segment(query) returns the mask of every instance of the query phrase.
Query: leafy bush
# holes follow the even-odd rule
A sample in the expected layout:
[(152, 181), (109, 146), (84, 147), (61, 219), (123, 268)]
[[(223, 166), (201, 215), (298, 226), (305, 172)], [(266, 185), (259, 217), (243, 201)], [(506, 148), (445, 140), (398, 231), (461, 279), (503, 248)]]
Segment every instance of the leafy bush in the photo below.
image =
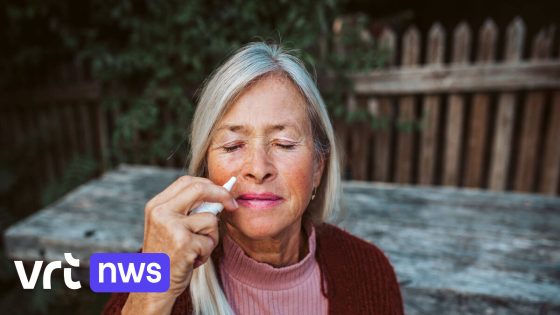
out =
[[(342, 14), (340, 1), (333, 0), (319, 1), (275, 1), (271, 2), (235, 0), (225, 4), (221, 1), (90, 1), (80, 5), (73, 2), (57, 2), (52, 0), (24, 3), (13, 1), (7, 7), (7, 22), (5, 34), (9, 35), (11, 46), (4, 67), (28, 69), (30, 64), (39, 66), (46, 61), (67, 60), (74, 57), (90, 66), (94, 78), (103, 82), (104, 89), (103, 106), (109, 110), (118, 111), (119, 115), (112, 137), (112, 156), (115, 164), (123, 161), (146, 163), (165, 160), (179, 144), (186, 151), (186, 131), (194, 110), (195, 92), (204, 80), (227, 56), (247, 42), (258, 40), (279, 42), (288, 47), (297, 48), (300, 56), (310, 67), (320, 71), (340, 74), (347, 70), (365, 69), (382, 66), (386, 54), (379, 52), (374, 41), (364, 42), (355, 36), (360, 28), (346, 28), (342, 37), (352, 49), (344, 56), (334, 53), (332, 25), (335, 18)], [(345, 112), (343, 101), (347, 84), (338, 84), (332, 89), (324, 92), (333, 113), (342, 116)], [(30, 34), (43, 38), (38, 42), (27, 38)], [(363, 15), (359, 22), (361, 27), (368, 23)], [(10, 71), (6, 73), (24, 73), (25, 71)], [(171, 124), (165, 117), (172, 117)]]
[[(278, 42), (289, 48), (297, 48), (301, 59), (320, 76), (328, 72), (335, 75), (337, 84), (323, 93), (333, 115), (350, 119), (365, 116), (348, 113), (343, 105), (348, 85), (344, 72), (383, 66), (385, 55), (374, 41), (360, 41), (359, 29), (367, 24), (367, 19), (361, 17), (357, 28), (344, 28), (341, 45), (353, 47), (344, 55), (335, 53), (335, 36), (332, 30), (333, 20), (343, 14), (339, 0), (310, 1), (280, 1), (234, 0), (225, 5), (223, 1), (178, 0), (152, 1), (111, 0), (107, 1), (5, 0), (0, 21), (0, 34), (3, 39), (3, 48), (0, 53), (0, 91), (55, 84), (43, 77), (59, 65), (71, 63), (85, 65), (86, 76), (103, 83), (102, 106), (118, 114), (111, 135), (111, 161), (116, 164), (123, 162), (149, 163), (165, 161), (174, 152), (187, 152), (186, 134), (194, 109), (196, 89), (227, 56), (247, 42), (263, 40)], [(14, 202), (0, 201), (0, 225), (1, 229), (37, 209), (37, 205), (24, 206), (30, 199), (22, 193), (25, 186), (34, 179), (27, 166), (43, 154), (51, 133), (38, 127), (18, 148), (0, 153), (0, 200), (7, 196)], [(60, 296), (37, 291), (22, 294), (12, 265), (0, 279), (1, 305), (4, 310), (22, 304), (26, 306), (20, 313), (44, 313), (48, 310), (62, 312), (65, 306), (75, 312), (77, 301), (92, 299), (84, 290), (82, 296), (59, 300)], [(41, 196), (43, 206), (55, 200), (90, 177), (96, 170), (98, 163), (86, 155), (74, 158), (57, 182), (45, 184)], [(0, 265), (8, 260), (0, 255)]]

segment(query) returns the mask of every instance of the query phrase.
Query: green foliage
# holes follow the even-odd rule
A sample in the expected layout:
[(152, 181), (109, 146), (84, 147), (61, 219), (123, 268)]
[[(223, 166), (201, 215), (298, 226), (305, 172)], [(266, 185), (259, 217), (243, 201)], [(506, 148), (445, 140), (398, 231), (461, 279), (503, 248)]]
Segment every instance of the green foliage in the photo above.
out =
[[(136, 2), (119, 1), (112, 4), (98, 7), (93, 17), (97, 29), (86, 48), (79, 53), (81, 57), (91, 61), (95, 76), (106, 82), (110, 92), (111, 106), (127, 109), (119, 118), (112, 142), (115, 155), (118, 161), (132, 158), (136, 163), (167, 158), (176, 144), (184, 142), (188, 124), (194, 111), (194, 92), (208, 75), (232, 52), (247, 42), (257, 40), (273, 40), (300, 49), (302, 59), (311, 65), (320, 64), (318, 40), (327, 40), (329, 24), (338, 8), (336, 3), (326, 1), (270, 2), (263, 6), (261, 1), (234, 1), (227, 5), (214, 1), (185, 1), (147, 2), (140, 5)], [(171, 110), (174, 125), (158, 128), (162, 110)], [(139, 135), (150, 142), (142, 142), (138, 140)]]
[[(114, 163), (127, 162), (146, 163), (167, 159), (177, 146), (187, 148), (186, 132), (194, 110), (196, 89), (227, 56), (247, 42), (261, 40), (279, 42), (290, 48), (297, 48), (299, 56), (311, 69), (318, 69), (318, 77), (326, 73), (335, 74), (337, 85), (322, 92), (332, 114), (337, 117), (348, 116), (344, 98), (349, 86), (344, 73), (382, 67), (388, 54), (371, 39), (364, 42), (362, 32), (369, 22), (365, 16), (360, 16), (355, 23), (342, 28), (339, 44), (349, 48), (345, 54), (337, 54), (335, 50), (335, 36), (332, 31), (333, 20), (343, 14), (339, 0), (313, 1), (275, 1), (266, 3), (256, 0), (235, 0), (225, 4), (221, 1), (180, 0), (158, 1), (89, 1), (81, 6), (72, 2), (51, 0), (22, 3), (13, 0), (6, 7), (5, 35), (9, 35), (9, 46), (3, 67), (21, 70), (7, 73), (24, 73), (29, 65), (40, 65), (46, 61), (67, 60), (76, 55), (79, 61), (90, 65), (94, 78), (102, 81), (104, 87), (103, 106), (109, 110), (118, 110), (119, 116), (111, 141), (111, 156)], [(30, 33), (42, 40), (28, 39)]]
[[(27, 1), (5, 0), (0, 20), (0, 35), (3, 39), (3, 48), (0, 53), (0, 91), (24, 87), (36, 73), (47, 72), (55, 65), (73, 62), (86, 65), (94, 79), (103, 83), (102, 107), (118, 114), (111, 140), (110, 160), (116, 164), (123, 162), (148, 163), (165, 160), (176, 152), (187, 153), (186, 135), (196, 102), (196, 91), (216, 67), (231, 53), (250, 41), (273, 41), (298, 50), (297, 54), (317, 76), (332, 75), (336, 84), (322, 91), (332, 115), (351, 122), (374, 119), (365, 111), (349, 112), (345, 106), (349, 82), (346, 78), (347, 71), (362, 71), (383, 66), (389, 54), (372, 39), (364, 41), (360, 32), (369, 24), (363, 15), (350, 27), (343, 27), (339, 43), (332, 31), (333, 20), (344, 14), (340, 0), (263, 1), (253, 0), (234, 0), (227, 3), (214, 0), (171, 0), (163, 1), (141, 0), (77, 1), (33, 0)], [(79, 156), (70, 161), (59, 181), (43, 184), (41, 205), (24, 205), (30, 198), (21, 194), (27, 184), (35, 182), (36, 176), (28, 166), (35, 162), (35, 157), (44, 153), (51, 143), (48, 120), (29, 132), (24, 142), (11, 152), (0, 152), (0, 197), (12, 200), (7, 209), (0, 205), (1, 229), (30, 213), (13, 209), (37, 209), (54, 201), (92, 176), (99, 165), (91, 157)], [(61, 296), (37, 289), (22, 294), (12, 266), (0, 275), (1, 290), (0, 309), (9, 309), (16, 305), (23, 305), (21, 313), (39, 313), (69, 306), (76, 313), (85, 314), (90, 301), (75, 305), (73, 301), (51, 304)], [(346, 54), (336, 54), (335, 45), (347, 46)], [(81, 300), (70, 293), (71, 299)], [(0, 265), (7, 261), (0, 257)]]

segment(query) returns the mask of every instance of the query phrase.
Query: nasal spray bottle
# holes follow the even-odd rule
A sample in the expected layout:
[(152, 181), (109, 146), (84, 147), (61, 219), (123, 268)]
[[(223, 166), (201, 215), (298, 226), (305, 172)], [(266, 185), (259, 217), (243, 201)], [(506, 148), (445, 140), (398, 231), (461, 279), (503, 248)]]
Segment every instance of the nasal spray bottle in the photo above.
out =
[[(223, 209), (223, 205), (220, 203), (216, 203), (204, 202), (199, 206), (191, 211), (190, 214), (205, 213), (211, 213), (215, 215), (219, 214)], [(236, 182), (236, 177), (231, 177), (223, 186), (226, 190), (231, 191), (231, 190), (233, 186)]]

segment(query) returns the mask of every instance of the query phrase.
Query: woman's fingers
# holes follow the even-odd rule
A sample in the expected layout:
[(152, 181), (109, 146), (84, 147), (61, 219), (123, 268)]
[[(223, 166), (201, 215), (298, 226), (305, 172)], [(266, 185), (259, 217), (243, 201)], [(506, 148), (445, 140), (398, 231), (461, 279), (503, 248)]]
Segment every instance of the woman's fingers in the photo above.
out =
[(214, 244), (217, 244), (219, 240), (218, 219), (216, 216), (210, 213), (202, 213), (198, 214), (194, 214), (184, 218), (182, 221), (184, 226), (190, 231), (195, 234), (204, 236), (208, 237), (212, 240)]
[(168, 209), (177, 213), (186, 214), (193, 208), (195, 204), (199, 204), (201, 202), (208, 202), (221, 203), (229, 210), (233, 210), (237, 209), (237, 205), (232, 196), (225, 188), (209, 183), (197, 182), (193, 182), (188, 185), (180, 192), (177, 193), (175, 197), (158, 206)]
[(185, 216), (189, 211), (202, 202), (214, 202), (223, 204), (226, 209), (234, 210), (238, 207), (231, 194), (224, 188), (213, 183), (207, 179), (184, 176), (176, 181), (155, 197), (145, 207), (145, 224), (143, 249), (147, 252), (165, 252), (171, 257), (171, 278), (170, 291), (175, 292), (182, 292), (189, 282), (192, 274), (192, 269), (207, 261), (218, 242), (219, 238), (218, 218), (214, 214), (208, 213), (202, 213)]
[(152, 198), (146, 205), (146, 207), (153, 208), (168, 201), (175, 196), (180, 192), (186, 187), (194, 182), (200, 182), (209, 184), (213, 183), (209, 179), (205, 178), (188, 176), (182, 176), (177, 179), (165, 189), (161, 192)]
[(212, 252), (216, 245), (215, 241), (210, 237), (205, 235), (193, 234), (191, 242), (192, 242), (190, 246), (193, 254), (195, 254), (190, 257), (186, 257), (188, 258), (191, 265), (194, 265), (197, 260), (203, 263), (209, 258)]
[(193, 214), (183, 220), (184, 225), (192, 232), (198, 234), (207, 235), (212, 233), (217, 230), (218, 226), (218, 218), (214, 214), (208, 213), (200, 213), (198, 214)]

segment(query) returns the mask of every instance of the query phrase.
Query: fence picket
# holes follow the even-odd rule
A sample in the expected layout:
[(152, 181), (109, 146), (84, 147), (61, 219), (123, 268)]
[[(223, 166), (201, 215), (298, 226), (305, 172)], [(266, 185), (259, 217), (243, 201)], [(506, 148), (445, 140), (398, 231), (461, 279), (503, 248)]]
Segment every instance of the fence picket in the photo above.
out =
[[(419, 168), (419, 184), (426, 185), (431, 185), (435, 184), (435, 166), (438, 149), (437, 133), (439, 122), (439, 118), (441, 114), (441, 101), (439, 95), (426, 95), (423, 99), (423, 109), (422, 118), (424, 119), (420, 137), (421, 137), (420, 157)], [(443, 65), (445, 53), (445, 31), (440, 23), (434, 23), (429, 31), (427, 47), (427, 65), (434, 67), (440, 67)]]
[(73, 105), (67, 105), (60, 109), (63, 111), (64, 119), (66, 126), (66, 137), (69, 147), (71, 153), (70, 157), (72, 158), (79, 150), (78, 137), (78, 132), (75, 119), (76, 116), (74, 112), (75, 106)]
[(551, 109), (549, 116), (548, 127), (545, 137), (544, 157), (542, 165), (539, 192), (552, 195), (560, 193), (559, 189), (560, 183), (560, 112), (560, 91), (555, 91), (552, 98)]
[[(536, 184), (536, 165), (535, 160), (538, 154), (538, 145), (540, 134), (540, 126), (542, 125), (543, 113), (545, 109), (545, 95), (543, 91), (529, 92), (525, 101), (523, 119), (521, 127), (521, 138), (519, 146), (519, 158), (517, 162), (515, 178), (515, 190), (529, 192), (533, 190), (533, 185)], [(554, 37), (554, 29), (542, 30), (538, 33), (533, 42), (532, 59), (537, 60), (548, 59), (551, 53), (552, 41)]]
[(80, 129), (80, 133), (82, 141), (81, 142), (81, 153), (94, 158), (93, 152), (94, 152), (91, 133), (91, 124), (89, 120), (90, 114), (89, 107), (87, 102), (80, 102), (77, 109), (78, 111), (78, 118)]
[[(381, 96), (378, 100), (374, 99), (370, 100), (368, 105), (368, 109), (380, 122), (378, 127), (374, 128), (372, 137), (373, 145), (373, 149), (372, 156), (373, 162), (371, 178), (375, 181), (390, 181), (391, 159), (391, 148), (393, 144), (393, 133), (390, 122), (393, 118), (392, 113), (392, 100), (386, 96)], [(396, 36), (393, 30), (385, 28), (382, 33), (380, 39), (381, 46), (390, 51), (390, 56), (388, 60), (388, 66), (394, 66), (396, 58)], [(372, 104), (378, 103), (377, 107)]]
[[(506, 190), (511, 189), (560, 195), (560, 58), (549, 58), (553, 46), (554, 28), (538, 33), (531, 48), (531, 60), (523, 60), (525, 25), (521, 18), (515, 18), (504, 33), (503, 61), (497, 61), (498, 27), (488, 18), (478, 31), (476, 55), (471, 64), (471, 31), (467, 23), (460, 23), (453, 31), (453, 38), (446, 39), (446, 31), (438, 22), (431, 25), (424, 48), (420, 32), (414, 27), (407, 29), (400, 40), (403, 45), (397, 45), (397, 34), (389, 28), (383, 30), (379, 39), (380, 46), (391, 51), (387, 68), (364, 73), (348, 74), (355, 87), (347, 93), (347, 109), (367, 109), (376, 119), (368, 123), (347, 122), (345, 117), (334, 117), (333, 123), (341, 154), (347, 158), (342, 171), (346, 179), (349, 173), (353, 179), (428, 185), (441, 184)], [(116, 124), (124, 108), (102, 109), (100, 101), (102, 84), (87, 78), (80, 64), (72, 64), (70, 69), (67, 65), (52, 67), (49, 76), (34, 78), (35, 83), (22, 90), (5, 91), (0, 101), (3, 107), (0, 122), (1, 141), (5, 147), (31, 143), (28, 139), (33, 136), (40, 138), (38, 163), (30, 168), (37, 176), (37, 193), (45, 183), (58, 177), (71, 157), (78, 152), (90, 155), (100, 163), (100, 171), (119, 160), (121, 156), (109, 155)], [(147, 162), (170, 166), (183, 166), (184, 158), (181, 146), (172, 158), (164, 161), (138, 154), (131, 154), (132, 162)], [(161, 123), (166, 125), (179, 123), (166, 108), (167, 104), (162, 104)], [(135, 132), (132, 141), (138, 151), (148, 134)], [(445, 64), (446, 49), (449, 39), (452, 43), (450, 64)], [(426, 49), (426, 65), (420, 65), (420, 49)], [(518, 92), (527, 93), (524, 104), (517, 104)], [(519, 138), (514, 139), (514, 131), (519, 126)], [(474, 94), (467, 105), (466, 93)]]
[[(357, 180), (367, 180), (368, 152), (370, 140), (370, 135), (369, 126), (361, 122), (352, 122), (352, 126), (350, 129), (350, 136), (351, 140), (350, 145), (350, 153), (348, 157), (349, 166), (352, 174), (352, 179)], [(357, 98), (355, 94), (351, 93), (348, 98), (348, 104), (347, 102), (348, 109), (352, 112), (362, 107), (363, 99)]]
[[(499, 95), (497, 114), (494, 135), (495, 138), (493, 144), (491, 158), (489, 184), (489, 188), (493, 190), (503, 190), (507, 189), (508, 171), (509, 165), (511, 161), (511, 146), (513, 134), (513, 129), (515, 114), (516, 95), (512, 92), (504, 92)], [(521, 60), (525, 35), (525, 25), (521, 18), (517, 17), (510, 24), (507, 29), (505, 50), (504, 55), (504, 63), (514, 63)]]
[[(111, 117), (110, 122), (112, 132), (112, 136), (108, 139), (111, 146), (115, 145), (115, 134), (114, 129), (115, 131), (118, 127), (119, 122), (119, 118), (121, 114), (121, 109), (120, 105), (118, 106), (113, 105), (109, 110), (110, 116)], [(113, 161), (110, 162), (113, 163), (117, 164), (121, 161), (119, 161), (120, 157), (116, 156), (113, 156)]]
[(66, 168), (70, 159), (69, 160), (69, 155), (68, 146), (65, 142), (63, 132), (64, 124), (64, 120), (62, 116), (62, 112), (58, 106), (58, 104), (52, 104), (52, 106), (48, 108), (49, 121), (52, 123), (52, 127), (49, 130), (49, 136), (52, 140), (54, 147), (55, 156), (55, 160), (58, 166), (59, 172), (59, 176), (61, 176)]
[[(395, 170), (395, 181), (399, 183), (411, 183), (413, 178), (414, 145), (415, 147), (414, 134), (412, 130), (402, 130), (406, 128), (397, 127), (397, 151)], [(415, 27), (410, 27), (405, 33), (402, 40), (403, 44), (403, 50), (401, 66), (406, 67), (414, 67), (419, 63), (420, 51), (420, 41), (421, 39), (419, 30)], [(407, 95), (400, 97), (398, 104), (398, 126), (403, 126), (411, 123), (415, 121), (415, 96)]]
[[(34, 110), (30, 110), (30, 121), (32, 126), (33, 126), (31, 130), (36, 132), (35, 136), (37, 137), (36, 140), (42, 147), (45, 152), (43, 160), (44, 164), (42, 172), (44, 172), (44, 177), (47, 183), (53, 182), (56, 178), (56, 167), (54, 159), (53, 148), (51, 139), (47, 136), (46, 136), (49, 129), (49, 122), (46, 116), (46, 109), (44, 108)], [(37, 132), (40, 131), (40, 134)]]
[[(472, 104), (470, 108), (470, 115), (468, 134), (464, 179), (464, 185), (468, 187), (480, 187), (485, 184), (484, 179), (485, 172), (484, 167), (484, 159), (486, 155), (487, 137), (487, 133), (489, 126), (490, 95), (484, 93), (476, 93), (473, 97)], [(480, 64), (489, 64), (495, 61), (496, 44), (498, 33), (497, 27), (491, 19), (487, 19), (479, 31), (477, 60), (476, 62)]]
[[(463, 133), (463, 124), (465, 101), (464, 96), (460, 94), (450, 94), (448, 100), (448, 116), (446, 122), (444, 162), (443, 177), (443, 185), (457, 186), (460, 185), (461, 147), (461, 141)], [(469, 27), (465, 22), (461, 22), (456, 28), (454, 32), (452, 64), (468, 64), (471, 44), (471, 32)]]
[[(519, 157), (517, 160), (515, 184), (515, 190), (527, 192), (531, 192), (536, 182), (537, 169), (536, 158), (538, 154), (538, 144), (540, 137), (540, 127), (542, 123), (545, 104), (545, 95), (544, 91), (530, 91), (525, 101), (519, 148)], [(541, 30), (534, 39), (532, 50), (532, 59), (537, 60), (548, 59), (551, 53), (552, 41), (554, 37), (554, 29), (550, 28), (547, 30)]]
[(99, 162), (99, 166), (97, 171), (101, 173), (105, 171), (109, 167), (108, 160), (109, 155), (108, 148), (109, 142), (107, 136), (107, 126), (105, 109), (101, 105), (95, 106), (92, 104), (91, 106), (93, 113), (92, 117), (94, 121), (92, 123), (94, 130), (93, 135), (94, 149), (95, 159)]

